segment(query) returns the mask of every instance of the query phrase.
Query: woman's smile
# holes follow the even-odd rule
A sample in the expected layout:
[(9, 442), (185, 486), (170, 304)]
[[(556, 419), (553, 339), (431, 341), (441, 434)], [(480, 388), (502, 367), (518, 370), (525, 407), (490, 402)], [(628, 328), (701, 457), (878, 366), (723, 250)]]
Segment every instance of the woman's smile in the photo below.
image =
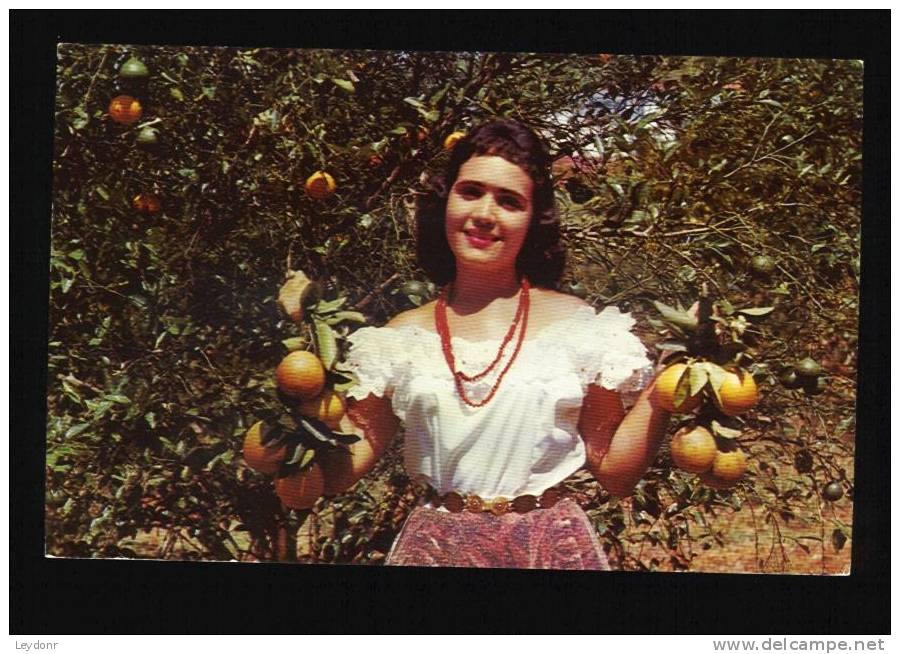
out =
[(464, 230), (470, 244), (474, 247), (480, 249), (486, 249), (502, 239), (492, 234), (481, 232), (474, 230)]
[(498, 155), (475, 156), (461, 166), (458, 177), (449, 194), (446, 213), (446, 232), (448, 243), (457, 260), (458, 265), (472, 264), (481, 267), (514, 269), (516, 258), (524, 242), (531, 222), (533, 180), (522, 168)]

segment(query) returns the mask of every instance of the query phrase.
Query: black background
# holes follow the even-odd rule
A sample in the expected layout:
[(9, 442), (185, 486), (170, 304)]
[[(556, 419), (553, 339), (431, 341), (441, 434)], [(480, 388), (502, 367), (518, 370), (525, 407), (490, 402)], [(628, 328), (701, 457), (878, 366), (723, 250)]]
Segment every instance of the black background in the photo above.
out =
[[(842, 634), (890, 633), (889, 487), (890, 435), (888, 361), (890, 312), (889, 285), (889, 76), (890, 12), (798, 11), (727, 12), (713, 11), (417, 12), (413, 11), (239, 12), (217, 10), (197, 12), (81, 11), (10, 11), (10, 134), (11, 138), (10, 275), (11, 342), (10, 399), (10, 633), (263, 633), (438, 632)], [(856, 475), (851, 575), (844, 577), (700, 574), (584, 573), (288, 565), (43, 559), (43, 489), (52, 146), (56, 46), (58, 42), (378, 49), (514, 51), (847, 58), (865, 61), (864, 205)]]

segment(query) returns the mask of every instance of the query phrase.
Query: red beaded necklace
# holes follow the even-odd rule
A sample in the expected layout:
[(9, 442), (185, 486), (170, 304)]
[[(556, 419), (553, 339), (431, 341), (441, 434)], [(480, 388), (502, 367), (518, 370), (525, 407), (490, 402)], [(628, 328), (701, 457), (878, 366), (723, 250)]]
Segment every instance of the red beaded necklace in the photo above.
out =
[[(485, 370), (475, 375), (468, 375), (461, 371), (456, 370), (447, 315), (447, 301), (450, 285), (444, 288), (437, 301), (435, 313), (436, 329), (440, 337), (443, 354), (453, 377), (458, 394), (465, 404), (476, 408), (486, 405), (496, 393), (504, 377), (519, 353), (526, 333), (530, 302), (529, 295), (530, 283), (523, 277), (517, 310), (514, 319), (503, 340), (495, 358)], [(521, 326), (515, 348), (509, 360), (499, 374), (496, 381), (485, 398), (480, 403), (468, 399), (463, 383), (477, 381), (489, 374), (499, 363), (520, 322)]]

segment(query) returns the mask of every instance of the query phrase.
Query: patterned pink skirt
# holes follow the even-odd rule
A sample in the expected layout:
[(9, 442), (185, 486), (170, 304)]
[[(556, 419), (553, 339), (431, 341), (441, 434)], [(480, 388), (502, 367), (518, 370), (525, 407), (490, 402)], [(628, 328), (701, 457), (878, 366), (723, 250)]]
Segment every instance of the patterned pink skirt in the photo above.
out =
[(609, 564), (590, 522), (575, 500), (563, 499), (551, 508), (496, 516), (490, 513), (450, 513), (423, 506), (416, 507), (407, 519), (386, 560), (386, 565), (402, 566), (503, 568), (527, 568), (577, 570), (609, 570)]

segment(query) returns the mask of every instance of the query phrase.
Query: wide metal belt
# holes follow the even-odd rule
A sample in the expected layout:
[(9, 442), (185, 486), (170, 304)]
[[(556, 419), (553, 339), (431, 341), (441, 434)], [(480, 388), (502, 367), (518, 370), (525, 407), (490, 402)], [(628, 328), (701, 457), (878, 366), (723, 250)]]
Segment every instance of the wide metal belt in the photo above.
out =
[(549, 509), (559, 501), (569, 496), (562, 490), (555, 487), (546, 490), (539, 496), (527, 494), (512, 498), (503, 497), (483, 498), (475, 494), (464, 494), (452, 491), (441, 496), (434, 488), (427, 486), (425, 497), (435, 508), (443, 507), (453, 514), (465, 511), (476, 513), (488, 512), (499, 516), (510, 512), (523, 513), (538, 509)]

